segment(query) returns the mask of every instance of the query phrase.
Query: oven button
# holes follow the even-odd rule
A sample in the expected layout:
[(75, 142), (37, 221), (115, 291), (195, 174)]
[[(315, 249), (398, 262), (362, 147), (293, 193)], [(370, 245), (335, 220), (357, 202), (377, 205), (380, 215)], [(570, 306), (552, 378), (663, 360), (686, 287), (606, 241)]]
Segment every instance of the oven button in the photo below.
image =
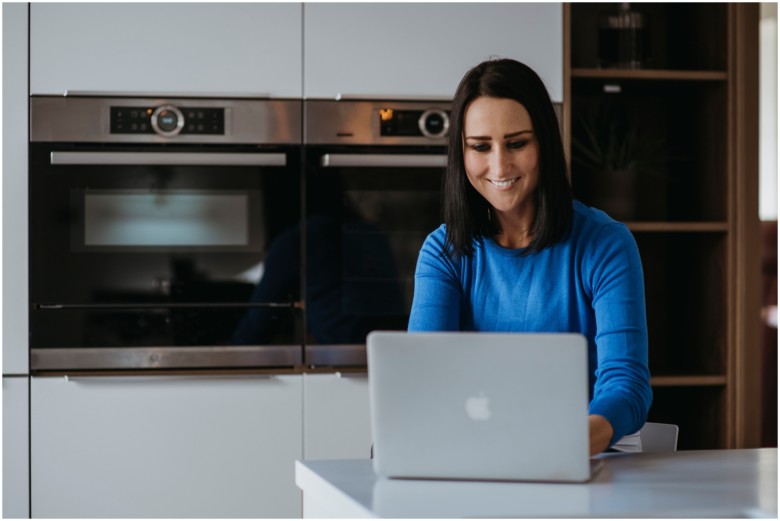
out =
[(423, 135), (430, 138), (440, 138), (445, 136), (449, 127), (449, 117), (445, 111), (437, 109), (426, 110), (420, 117), (419, 122), (419, 128)]
[(184, 117), (181, 111), (173, 105), (164, 105), (159, 107), (152, 113), (151, 120), (151, 125), (155, 132), (163, 136), (169, 137), (174, 136), (180, 133), (184, 125)]

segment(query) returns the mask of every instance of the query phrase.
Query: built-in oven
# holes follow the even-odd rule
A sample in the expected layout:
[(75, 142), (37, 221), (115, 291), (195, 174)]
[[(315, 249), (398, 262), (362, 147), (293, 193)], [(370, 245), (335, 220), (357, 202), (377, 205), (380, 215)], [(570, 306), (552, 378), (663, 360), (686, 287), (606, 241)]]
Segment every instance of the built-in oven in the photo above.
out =
[(305, 364), (313, 366), (362, 366), (366, 364), (365, 347), (366, 335), (373, 330), (403, 330), (407, 327), (414, 286), (414, 274), (418, 253), (427, 235), (441, 224), (441, 184), (446, 162), (445, 144), (449, 123), (449, 101), (306, 100), (304, 104), (305, 210), (305, 247), (304, 298), (306, 310), (305, 325)]
[(32, 371), (296, 366), (302, 362), (303, 307), (302, 302), (301, 101), (281, 100), (136, 97), (35, 97), (31, 99), (30, 159), (30, 333)]

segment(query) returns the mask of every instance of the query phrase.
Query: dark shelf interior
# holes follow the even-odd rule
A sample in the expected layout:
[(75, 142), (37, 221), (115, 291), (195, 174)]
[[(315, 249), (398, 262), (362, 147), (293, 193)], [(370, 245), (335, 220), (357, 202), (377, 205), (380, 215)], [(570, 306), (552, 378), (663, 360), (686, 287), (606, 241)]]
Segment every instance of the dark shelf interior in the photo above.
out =
[(719, 375), (725, 373), (725, 358), (727, 338), (726, 317), (726, 235), (719, 233), (635, 233), (642, 259), (645, 278), (649, 345), (649, 362), (651, 374), (668, 376), (681, 375)]
[(654, 388), (654, 398), (648, 417), (648, 421), (661, 423), (669, 423), (679, 425), (678, 450), (706, 450), (723, 448), (725, 444), (725, 388), (718, 386), (701, 386), (703, 387), (659, 388)]
[[(574, 79), (573, 84), (572, 125), (572, 179), (575, 196), (622, 221), (721, 221), (726, 219), (726, 151), (723, 144), (727, 133), (726, 112), (723, 108), (726, 86), (724, 82), (663, 82), (632, 80)], [(605, 93), (605, 86), (612, 91), (619, 89), (619, 93)], [(613, 169), (605, 168), (604, 164), (613, 165)]]
[[(644, 22), (642, 38), (647, 58), (644, 68), (651, 69), (696, 70), (726, 70), (728, 64), (727, 55), (727, 26), (728, 4), (698, 3), (636, 3), (630, 5), (632, 11), (640, 12)], [(571, 3), (571, 62), (573, 68), (593, 68), (599, 65), (598, 54), (600, 21), (602, 16), (617, 12), (620, 3)]]

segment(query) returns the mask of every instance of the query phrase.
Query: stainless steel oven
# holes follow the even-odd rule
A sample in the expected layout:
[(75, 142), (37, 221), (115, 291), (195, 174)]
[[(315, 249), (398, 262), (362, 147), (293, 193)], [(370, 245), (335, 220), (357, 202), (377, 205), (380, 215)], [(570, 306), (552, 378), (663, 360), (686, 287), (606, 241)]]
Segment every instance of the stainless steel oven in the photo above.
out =
[(32, 97), (31, 102), (30, 185), (30, 333), (32, 371), (60, 370), (258, 367), (296, 366), (302, 362), (301, 221), (301, 101), (277, 100), (138, 97)]
[(418, 252), (426, 236), (441, 224), (441, 181), (446, 163), (445, 144), (449, 123), (449, 101), (420, 101), (308, 100), (304, 102), (305, 210), (305, 324), (305, 364), (333, 366), (365, 365), (365, 339), (368, 332), (379, 329), (406, 330), (413, 294), (414, 274)]

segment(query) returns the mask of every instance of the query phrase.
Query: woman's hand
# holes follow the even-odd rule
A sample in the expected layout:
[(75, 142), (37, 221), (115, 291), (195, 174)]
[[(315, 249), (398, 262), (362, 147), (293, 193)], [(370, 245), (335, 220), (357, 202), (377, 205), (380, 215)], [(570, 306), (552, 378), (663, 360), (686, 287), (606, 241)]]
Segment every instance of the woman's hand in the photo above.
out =
[(609, 447), (609, 443), (614, 434), (614, 430), (611, 424), (603, 416), (592, 414), (589, 418), (590, 455), (592, 456), (604, 451)]

